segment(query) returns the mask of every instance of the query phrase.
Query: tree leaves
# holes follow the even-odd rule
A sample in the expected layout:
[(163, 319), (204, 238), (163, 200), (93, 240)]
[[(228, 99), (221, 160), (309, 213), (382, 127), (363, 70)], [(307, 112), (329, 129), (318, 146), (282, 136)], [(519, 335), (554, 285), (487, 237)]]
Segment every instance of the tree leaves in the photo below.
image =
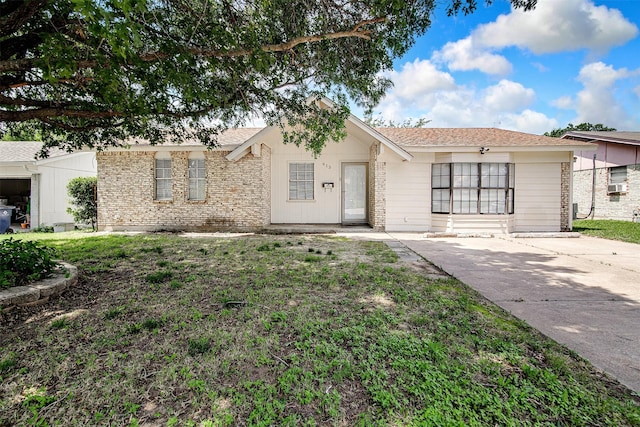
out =
[(616, 131), (616, 128), (610, 128), (602, 124), (593, 124), (585, 122), (575, 126), (570, 122), (566, 128), (561, 128), (553, 129), (552, 131), (543, 133), (545, 136), (561, 138), (565, 133), (573, 131)]
[[(46, 147), (76, 149), (87, 146), (100, 149), (126, 144), (127, 138), (143, 138), (155, 144), (191, 136), (213, 146), (217, 135), (226, 128), (239, 126), (258, 114), (265, 116), (268, 124), (281, 126), (287, 133), (286, 139), (318, 153), (326, 141), (342, 137), (349, 99), (369, 109), (379, 101), (391, 83), (381, 76), (429, 27), (436, 0), (376, 0), (368, 2), (349, 0), (338, 2), (291, 0), (250, 0), (239, 2), (227, 0), (55, 0), (20, 0), (0, 6), (0, 46), (5, 46), (0, 53), (0, 133), (28, 129), (41, 135)], [(450, 0), (451, 13), (471, 12), (477, 0)], [(323, 96), (331, 97), (339, 105), (320, 113), (310, 100)], [(536, 0), (512, 0), (512, 4), (526, 7)], [(316, 119), (310, 118), (311, 112), (322, 114)]]

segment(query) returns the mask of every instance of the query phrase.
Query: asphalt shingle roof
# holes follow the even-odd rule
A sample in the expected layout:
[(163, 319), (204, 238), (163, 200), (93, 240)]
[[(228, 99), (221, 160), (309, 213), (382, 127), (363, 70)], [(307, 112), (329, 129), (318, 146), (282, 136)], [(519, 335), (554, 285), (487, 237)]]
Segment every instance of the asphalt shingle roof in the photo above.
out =
[(490, 146), (521, 147), (583, 145), (592, 145), (587, 143), (566, 140), (495, 128), (375, 128), (378, 132), (402, 147), (436, 146), (468, 146), (475, 147)]
[[(236, 146), (242, 144), (264, 128), (231, 128), (218, 135), (218, 142), (219, 146)], [(168, 142), (163, 145), (169, 146), (202, 146), (201, 142), (196, 138), (186, 140), (178, 144)], [(150, 144), (145, 140), (134, 139), (130, 142), (131, 146), (149, 146)]]
[(0, 162), (35, 162), (35, 157), (41, 148), (42, 144), (41, 142), (29, 141), (0, 141)]
[[(36, 156), (42, 148), (42, 142), (36, 141), (0, 141), (0, 162), (36, 162)], [(71, 153), (58, 149), (50, 149), (48, 158), (51, 158), (66, 155)]]
[(563, 138), (568, 139), (573, 138), (577, 138), (591, 140), (601, 140), (633, 145), (640, 145), (640, 132), (624, 131), (571, 131), (564, 135)]

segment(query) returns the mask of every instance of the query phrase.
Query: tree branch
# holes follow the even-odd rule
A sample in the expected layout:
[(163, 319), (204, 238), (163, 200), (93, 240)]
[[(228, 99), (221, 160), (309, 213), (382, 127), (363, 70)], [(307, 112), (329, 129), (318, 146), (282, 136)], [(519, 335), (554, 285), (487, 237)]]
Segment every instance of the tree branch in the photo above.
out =
[[(14, 33), (18, 30), (41, 9), (45, 6), (48, 0), (23, 0), (22, 4), (5, 15), (6, 11), (2, 9), (3, 15), (0, 19), (0, 34), (7, 35)], [(4, 5), (10, 6), (10, 2), (8, 2)]]
[[(51, 126), (59, 128), (69, 132), (85, 132), (104, 127), (104, 124), (92, 124), (84, 126), (73, 126), (59, 121), (53, 120), (46, 118), (42, 118), (41, 121)], [(123, 122), (118, 123), (109, 123), (109, 127), (117, 127), (122, 126)]]
[[(206, 58), (231, 58), (248, 56), (257, 51), (272, 53), (289, 51), (301, 44), (314, 43), (325, 40), (331, 40), (347, 38), (359, 38), (367, 40), (371, 40), (371, 31), (362, 29), (363, 26), (386, 21), (387, 17), (379, 17), (373, 19), (362, 21), (356, 24), (351, 30), (307, 36), (297, 37), (287, 42), (276, 44), (268, 44), (255, 49), (213, 50), (194, 48), (187, 48), (186, 52), (199, 57)], [(4, 72), (25, 71), (34, 68), (35, 64), (34, 59), (24, 59), (0, 61), (0, 72)], [(166, 59), (171, 56), (168, 52), (157, 51), (140, 55), (139, 59), (145, 62), (153, 62)], [(76, 68), (90, 68), (98, 65), (97, 61), (91, 60), (77, 61)]]
[(90, 119), (104, 119), (124, 116), (122, 113), (114, 111), (92, 111), (78, 110), (59, 107), (45, 107), (41, 108), (15, 111), (0, 110), (0, 122), (20, 122), (34, 119), (38, 119), (44, 121), (53, 117), (66, 117)]
[(69, 103), (63, 103), (55, 101), (46, 101), (29, 99), (21, 98), (13, 98), (5, 96), (0, 93), (0, 104), (5, 105), (10, 105), (28, 107), (56, 108), (64, 107), (72, 104)]

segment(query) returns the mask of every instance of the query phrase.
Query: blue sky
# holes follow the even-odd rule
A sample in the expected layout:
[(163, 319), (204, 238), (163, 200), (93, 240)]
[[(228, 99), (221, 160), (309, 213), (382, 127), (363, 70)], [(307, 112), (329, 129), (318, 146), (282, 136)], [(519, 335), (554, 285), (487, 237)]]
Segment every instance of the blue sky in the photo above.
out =
[[(539, 134), (558, 127), (585, 122), (600, 123), (622, 130), (640, 130), (640, 0), (539, 0), (535, 11), (512, 10), (507, 0), (497, 0), (489, 7), (479, 0), (480, 5), (474, 15), (447, 17), (442, 6), (437, 10), (430, 29), (405, 56), (395, 62), (393, 71), (386, 74), (395, 84), (375, 110), (374, 117), (397, 121), (409, 118), (425, 118), (431, 121), (427, 127), (495, 127)], [(354, 109), (355, 114), (361, 117), (363, 112)]]

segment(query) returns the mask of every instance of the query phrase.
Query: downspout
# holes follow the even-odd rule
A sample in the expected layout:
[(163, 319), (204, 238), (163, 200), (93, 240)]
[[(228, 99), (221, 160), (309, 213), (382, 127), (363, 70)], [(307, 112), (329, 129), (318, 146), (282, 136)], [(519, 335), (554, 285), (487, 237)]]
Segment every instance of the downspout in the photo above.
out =
[(592, 180), (592, 196), (591, 205), (589, 213), (585, 217), (579, 218), (576, 215), (576, 219), (586, 219), (594, 215), (595, 207), (595, 197), (596, 191), (595, 193), (596, 187), (596, 154), (594, 154), (593, 157)]

